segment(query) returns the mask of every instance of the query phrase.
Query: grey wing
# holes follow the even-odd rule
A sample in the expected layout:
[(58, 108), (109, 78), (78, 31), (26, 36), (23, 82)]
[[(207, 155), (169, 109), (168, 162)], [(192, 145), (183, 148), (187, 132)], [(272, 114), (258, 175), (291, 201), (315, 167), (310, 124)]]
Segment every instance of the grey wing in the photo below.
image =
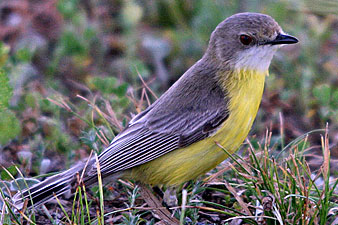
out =
[(108, 148), (100, 154), (99, 159), (102, 174), (105, 176), (140, 165), (155, 159), (176, 149), (188, 146), (213, 134), (222, 123), (226, 120), (229, 115), (227, 98), (224, 92), (210, 74), (216, 74), (215, 70), (204, 66), (202, 61), (200, 61), (191, 68), (159, 99), (147, 109), (139, 114), (130, 122), (129, 126), (116, 137)]
[(179, 148), (185, 147), (191, 144), (207, 137), (225, 121), (228, 116), (228, 111), (221, 110), (211, 111), (206, 111), (189, 112), (167, 115), (162, 115), (165, 117), (154, 120), (140, 121), (133, 122), (130, 126), (114, 139), (110, 146), (105, 151), (100, 154), (99, 159), (101, 169), (101, 173), (105, 176), (143, 164)]

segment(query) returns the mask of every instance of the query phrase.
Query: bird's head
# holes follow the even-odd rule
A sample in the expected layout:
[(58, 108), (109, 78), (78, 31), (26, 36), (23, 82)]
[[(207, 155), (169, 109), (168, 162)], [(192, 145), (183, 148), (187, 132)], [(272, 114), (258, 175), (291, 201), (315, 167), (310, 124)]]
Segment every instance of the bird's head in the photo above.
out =
[(283, 31), (276, 21), (271, 17), (267, 15), (256, 13), (239, 13), (228, 18), (219, 24), (214, 31), (211, 36), (207, 54), (211, 55), (216, 60), (223, 66), (226, 66), (233, 70), (243, 70), (241, 69), (257, 70), (261, 72), (266, 72), (270, 64), (272, 58), (277, 49), (281, 46), (287, 44), (293, 44), (299, 42), (296, 38), (286, 34)]

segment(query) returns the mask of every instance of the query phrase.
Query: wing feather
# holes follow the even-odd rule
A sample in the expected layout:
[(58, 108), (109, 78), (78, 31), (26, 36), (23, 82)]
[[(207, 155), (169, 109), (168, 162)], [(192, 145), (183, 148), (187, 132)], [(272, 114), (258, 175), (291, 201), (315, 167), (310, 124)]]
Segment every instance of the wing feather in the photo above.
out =
[[(131, 168), (145, 163), (179, 148), (184, 147), (210, 136), (211, 131), (209, 127), (206, 133), (205, 130), (208, 124), (215, 124), (214, 128), (220, 125), (220, 121), (223, 122), (227, 117), (228, 113), (224, 111), (224, 114), (214, 113), (208, 112), (210, 113), (193, 114), (194, 118), (190, 121), (185, 123), (181, 121), (187, 116), (178, 116), (180, 117), (170, 116), (166, 119), (170, 121), (162, 132), (158, 130), (154, 131), (145, 126), (129, 127), (130, 131), (127, 129), (125, 134), (114, 141), (112, 143), (99, 157), (101, 172), (104, 176)], [(185, 134), (174, 134), (169, 130), (176, 130), (178, 129), (190, 130), (190, 132), (185, 132)], [(129, 131), (131, 135), (127, 135)]]
[[(192, 77), (183, 75), (180, 80), (154, 103), (150, 107), (133, 118), (126, 129), (116, 136), (109, 147), (105, 151), (100, 154), (99, 159), (102, 175), (105, 176), (143, 164), (179, 148), (185, 147), (210, 136), (219, 128), (229, 115), (225, 94), (216, 81), (210, 78), (209, 74), (200, 74), (203, 72), (208, 73), (216, 73), (205, 68), (203, 70), (199, 70), (195, 73), (190, 71)], [(97, 173), (94, 167), (90, 172)], [(199, 83), (193, 80), (199, 78)], [(175, 90), (180, 89), (180, 91)]]

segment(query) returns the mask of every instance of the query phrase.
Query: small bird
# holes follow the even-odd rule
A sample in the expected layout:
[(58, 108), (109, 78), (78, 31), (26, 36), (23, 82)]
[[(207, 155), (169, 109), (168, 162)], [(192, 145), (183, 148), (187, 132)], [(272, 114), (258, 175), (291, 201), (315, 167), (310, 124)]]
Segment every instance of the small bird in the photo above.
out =
[[(219, 24), (211, 35), (208, 47), (203, 57), (182, 75), (164, 94), (145, 110), (134, 117), (123, 131), (113, 139), (110, 145), (98, 156), (98, 160), (103, 180), (113, 181), (118, 178), (131, 179), (148, 185), (166, 185), (174, 187), (188, 181), (196, 178), (214, 168), (229, 156), (218, 146), (220, 145), (230, 153), (234, 153), (239, 147), (247, 136), (256, 116), (262, 97), (265, 78), (268, 74), (268, 69), (273, 56), (279, 47), (286, 44), (293, 44), (299, 42), (296, 38), (286, 34), (272, 17), (257, 13), (239, 13), (229, 17)], [(32, 203), (36, 206), (70, 190), (77, 182), (76, 173), (83, 174), (83, 183), (88, 186), (97, 183), (97, 164), (93, 157), (86, 167), (81, 163), (64, 172), (53, 176), (30, 188), (17, 193), (13, 198), (15, 207), (21, 208), (25, 199), (31, 199), (28, 203), (29, 208)]]

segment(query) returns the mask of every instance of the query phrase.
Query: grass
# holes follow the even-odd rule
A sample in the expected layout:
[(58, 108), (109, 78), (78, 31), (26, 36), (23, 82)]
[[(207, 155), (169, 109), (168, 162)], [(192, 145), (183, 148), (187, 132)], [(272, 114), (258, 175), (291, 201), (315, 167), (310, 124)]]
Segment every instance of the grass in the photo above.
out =
[[(338, 211), (337, 192), (338, 179), (331, 176), (330, 171), (330, 154), (328, 128), (323, 131), (309, 132), (296, 139), (278, 151), (277, 146), (271, 144), (272, 133), (267, 131), (263, 143), (247, 140), (242, 150), (242, 154), (229, 155), (230, 161), (221, 165), (207, 176), (203, 181), (189, 182), (182, 186), (182, 192), (178, 193), (180, 205), (169, 209), (181, 224), (195, 224), (198, 220), (207, 223), (216, 223), (221, 221), (225, 224), (233, 220), (242, 221), (248, 224), (319, 224), (323, 225), (332, 223)], [(88, 188), (81, 182), (83, 174), (78, 174), (79, 185), (76, 189), (71, 207), (60, 200), (56, 196), (57, 204), (62, 211), (54, 210), (62, 218), (57, 222), (48, 209), (44, 206), (37, 216), (34, 211), (24, 210), (16, 214), (10, 199), (10, 195), (6, 197), (2, 190), (1, 194), (6, 203), (2, 206), (0, 221), (9, 224), (23, 224), (25, 220), (31, 224), (38, 224), (37, 218), (44, 214), (51, 224), (105, 224), (109, 219), (116, 218), (121, 224), (138, 224), (143, 223), (152, 224), (157, 220), (152, 215), (158, 208), (151, 208), (144, 206), (148, 199), (143, 199), (139, 192), (139, 187), (133, 183), (120, 181), (120, 192), (127, 188), (128, 198), (128, 203), (123, 207), (116, 209), (112, 206), (105, 208), (104, 193), (104, 187), (100, 178), (100, 169), (98, 165), (98, 193), (95, 198), (91, 193), (88, 199)], [(311, 169), (305, 159), (307, 152), (311, 147), (308, 142), (309, 136), (317, 134), (321, 135), (321, 145), (323, 157), (322, 165), (315, 170)], [(7, 175), (12, 176), (9, 170)]]

